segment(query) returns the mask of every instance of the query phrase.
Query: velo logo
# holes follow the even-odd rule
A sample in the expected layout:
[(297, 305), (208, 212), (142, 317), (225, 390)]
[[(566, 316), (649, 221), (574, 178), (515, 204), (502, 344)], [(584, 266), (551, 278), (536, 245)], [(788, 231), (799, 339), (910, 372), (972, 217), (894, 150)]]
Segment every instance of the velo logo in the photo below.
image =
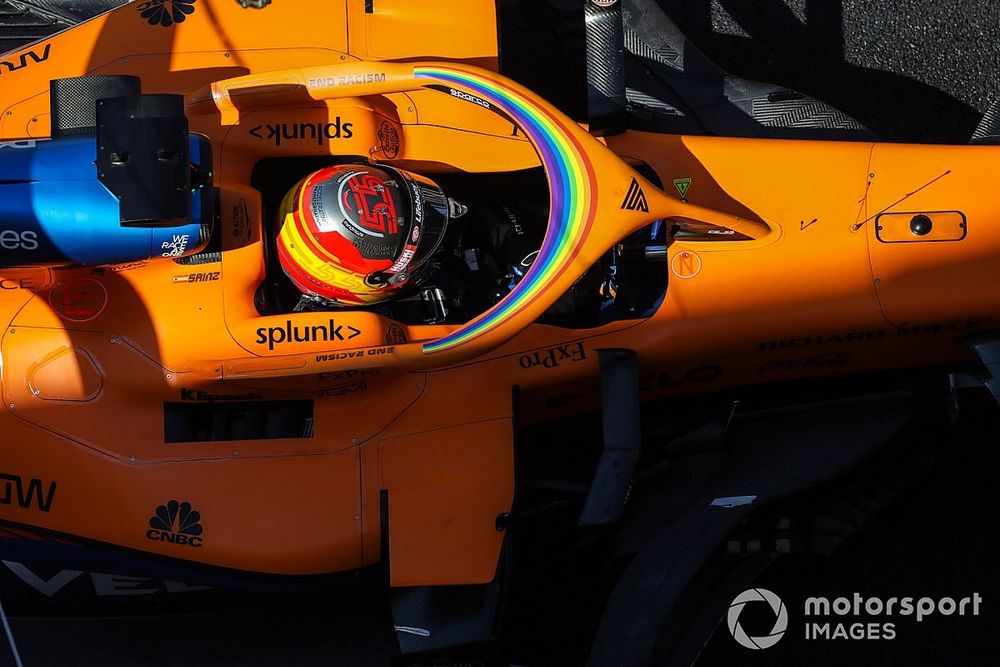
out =
[[(752, 650), (758, 650), (772, 647), (780, 641), (787, 629), (788, 623), (788, 613), (783, 601), (774, 593), (766, 589), (754, 588), (743, 592), (734, 599), (729, 609), (727, 619), (728, 629), (735, 640), (741, 645)], [(740, 616), (745, 606), (753, 602), (764, 602), (769, 605), (775, 616), (775, 622), (769, 634), (762, 636), (750, 637), (739, 623)]]

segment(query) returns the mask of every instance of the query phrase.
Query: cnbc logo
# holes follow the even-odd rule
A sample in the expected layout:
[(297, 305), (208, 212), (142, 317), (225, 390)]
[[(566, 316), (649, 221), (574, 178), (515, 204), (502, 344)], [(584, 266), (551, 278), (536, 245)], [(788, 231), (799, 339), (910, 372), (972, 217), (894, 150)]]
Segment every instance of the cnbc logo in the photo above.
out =
[(203, 527), (200, 522), (200, 513), (194, 510), (190, 503), (171, 500), (168, 503), (158, 506), (148, 523), (149, 528), (146, 532), (146, 537), (151, 540), (192, 547), (201, 547), (203, 543), (202, 535)]

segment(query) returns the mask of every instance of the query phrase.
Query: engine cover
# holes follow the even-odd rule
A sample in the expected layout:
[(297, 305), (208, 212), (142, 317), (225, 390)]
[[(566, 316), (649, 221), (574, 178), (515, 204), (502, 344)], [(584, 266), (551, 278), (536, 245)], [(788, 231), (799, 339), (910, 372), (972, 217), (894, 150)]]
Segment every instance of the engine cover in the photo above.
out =
[[(190, 221), (171, 226), (122, 226), (121, 221), (121, 201), (100, 181), (95, 159), (99, 151), (95, 136), (74, 136), (45, 141), (34, 140), (0, 143), (0, 268), (47, 266), (96, 265), (137, 261), (158, 257), (177, 258), (197, 253), (207, 243), (213, 215), (213, 192), (207, 187), (193, 193)], [(211, 173), (211, 151), (207, 139), (192, 135), (189, 139), (190, 160), (195, 169)]]

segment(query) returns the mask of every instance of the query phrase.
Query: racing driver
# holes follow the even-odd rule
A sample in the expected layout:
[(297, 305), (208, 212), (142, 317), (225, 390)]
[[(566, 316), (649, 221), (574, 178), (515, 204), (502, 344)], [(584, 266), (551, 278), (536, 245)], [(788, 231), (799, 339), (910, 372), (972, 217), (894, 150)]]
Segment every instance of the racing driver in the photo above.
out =
[(470, 193), (473, 211), (447, 195), (432, 179), (388, 165), (342, 164), (312, 172), (287, 193), (279, 209), (276, 254), (282, 270), (301, 295), (295, 310), (322, 310), (340, 307), (382, 306), (432, 286), (448, 295), (446, 311), (458, 304), (465, 312), (484, 310), (504, 296), (530, 267), (541, 241), (530, 237), (522, 216), (500, 202), (480, 200)]

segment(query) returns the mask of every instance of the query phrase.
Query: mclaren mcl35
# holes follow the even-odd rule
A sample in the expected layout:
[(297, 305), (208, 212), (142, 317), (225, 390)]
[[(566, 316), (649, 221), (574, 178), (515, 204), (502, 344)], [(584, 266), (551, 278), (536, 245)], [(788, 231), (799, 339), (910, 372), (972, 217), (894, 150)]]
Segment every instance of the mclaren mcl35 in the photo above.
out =
[[(984, 386), (1000, 397), (1000, 198), (1000, 113), (988, 114), (969, 146), (887, 145), (837, 109), (785, 88), (730, 77), (705, 59), (650, 0), (559, 2), (566, 39), (554, 44), (538, 35), (535, 3), (482, 0), (274, 0), (139, 0), (74, 4), (74, 16), (50, 2), (7, 2), (44, 28), (0, 58), (0, 594), (10, 613), (143, 613), (255, 593), (331, 595), (342, 584), (364, 579), (369, 598), (384, 600), (386, 626), (403, 656), (500, 642), (533, 624), (525, 590), (576, 600), (588, 640), (571, 660), (606, 665), (692, 662), (736, 592), (779, 553), (830, 550), (866, 518), (838, 512), (852, 493), (893, 488), (919, 437), (947, 425), (960, 387)], [(519, 270), (478, 290), (476, 247), (441, 245), (433, 259), (445, 268), (391, 300), (345, 306), (302, 301), (277, 258), (283, 196), (309, 173), (343, 164), (419, 173), (474, 210), (498, 200), (535, 249)], [(599, 583), (586, 602), (543, 572), (566, 558)]]

